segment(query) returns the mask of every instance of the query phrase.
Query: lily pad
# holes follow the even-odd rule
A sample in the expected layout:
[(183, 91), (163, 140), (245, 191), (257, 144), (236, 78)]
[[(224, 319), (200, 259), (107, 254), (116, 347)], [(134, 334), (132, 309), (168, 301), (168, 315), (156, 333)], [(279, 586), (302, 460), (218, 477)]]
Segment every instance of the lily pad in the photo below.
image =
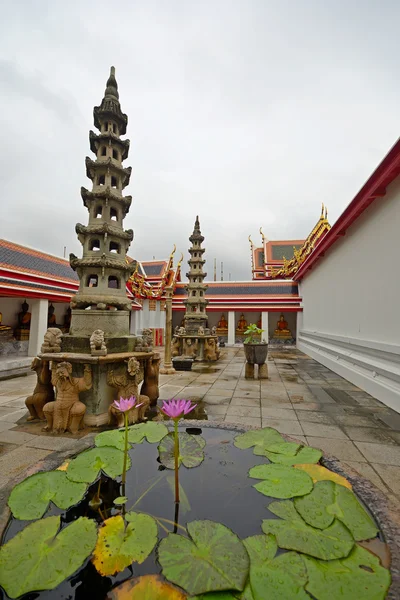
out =
[(163, 579), (158, 575), (146, 575), (128, 580), (114, 588), (107, 596), (110, 600), (131, 600), (135, 598), (142, 600), (185, 600), (189, 597), (183, 592)]
[(128, 438), (129, 442), (134, 443), (141, 443), (145, 437), (149, 443), (157, 443), (161, 441), (168, 433), (168, 429), (163, 423), (155, 421), (147, 421), (149, 422), (136, 424), (129, 428), (129, 434)]
[(97, 571), (104, 576), (110, 576), (123, 570), (134, 562), (141, 564), (150, 554), (157, 542), (157, 526), (155, 520), (150, 516), (145, 514), (130, 512), (125, 517), (128, 522), (127, 527), (122, 516), (118, 515), (105, 520), (99, 532), (97, 543), (93, 555), (92, 561)]
[(302, 446), (299, 450), (295, 455), (281, 454), (264, 449), (262, 455), (266, 456), (271, 462), (281, 464), (288, 465), (292, 465), (310, 463), (318, 463), (318, 462), (322, 456), (322, 452), (320, 450), (307, 446)]
[(381, 566), (378, 558), (356, 544), (348, 558), (326, 562), (319, 561), (309, 557), (305, 557), (309, 580), (306, 586), (306, 590), (319, 600), (352, 600), (356, 599), (369, 600), (383, 600), (391, 583), (390, 572)]
[(274, 442), (276, 443), (269, 444), (266, 448), (269, 452), (281, 454), (287, 456), (295, 456), (299, 451), (303, 447), (302, 444), (298, 444), (293, 442)]
[(234, 590), (243, 590), (247, 578), (249, 566), (249, 556), (242, 542), (232, 531), (222, 524), (207, 520), (191, 522), (187, 524), (187, 530), (191, 539), (175, 534), (170, 534), (160, 542), (158, 553), (158, 558), (162, 568), (163, 575), (170, 581), (179, 585), (191, 595), (202, 594), (213, 591)]
[(353, 536), (356, 541), (372, 538), (376, 536), (378, 532), (378, 528), (371, 517), (365, 510), (352, 491), (331, 481), (321, 481), (316, 483), (311, 493), (306, 496), (295, 500), (295, 507), (305, 521), (309, 524), (320, 529), (326, 529), (336, 518), (345, 524)]
[(288, 552), (262, 564), (255, 565), (250, 567), (250, 585), (254, 600), (309, 600), (309, 596), (305, 591), (304, 587), (308, 579), (307, 572), (303, 558), (295, 552)]
[(303, 470), (309, 474), (312, 478), (314, 483), (318, 481), (329, 480), (333, 481), (333, 482), (348, 488), (352, 489), (351, 483), (344, 477), (338, 474), (333, 472), (321, 465), (317, 464), (295, 464), (295, 468)]
[(116, 506), (124, 505), (128, 501), (128, 497), (126, 496), (120, 496), (116, 498), (115, 498), (113, 502)]
[[(198, 467), (204, 459), (203, 445), (200, 436), (193, 436), (185, 432), (181, 432), (178, 434), (179, 440), (179, 458), (178, 462), (179, 466), (182, 464), (188, 468)], [(174, 469), (175, 465), (174, 452), (175, 447), (174, 434), (171, 432), (161, 440), (161, 442), (158, 447), (160, 460), (163, 465), (170, 469)]]
[[(268, 427), (250, 431), (237, 435), (234, 440), (234, 445), (241, 449), (247, 449), (251, 447), (264, 448), (274, 443), (280, 443), (285, 442), (284, 438), (275, 429)], [(253, 454), (256, 454), (255, 450)]]
[(249, 470), (249, 477), (260, 479), (265, 480), (254, 485), (256, 489), (265, 495), (281, 499), (291, 498), (295, 496), (301, 496), (310, 492), (313, 486), (312, 480), (308, 474), (288, 466), (277, 464), (267, 464), (263, 465), (257, 465)]
[(250, 563), (252, 567), (259, 563), (262, 563), (273, 558), (277, 551), (277, 545), (276, 538), (272, 535), (256, 535), (245, 538), (243, 541), (250, 558)]
[(65, 471), (59, 471), (54, 471), (37, 473), (27, 478), (13, 488), (8, 500), (8, 504), (15, 518), (23, 520), (30, 520), (42, 518), (48, 507), (51, 500), (58, 508), (67, 509), (76, 504), (82, 499), (87, 489), (86, 483), (77, 483), (69, 480), (66, 476)]
[(60, 516), (53, 516), (32, 523), (18, 533), (8, 542), (0, 548), (0, 583), (10, 598), (17, 598), (26, 593), (41, 590), (51, 590), (76, 571), (91, 553), (96, 544), (97, 528), (94, 521), (82, 516), (59, 532), (60, 524)]
[(243, 596), (235, 594), (231, 592), (210, 592), (208, 593), (189, 597), (188, 600), (236, 600), (240, 599), (241, 600)]
[[(149, 421), (149, 422), (137, 424), (129, 427), (128, 432), (128, 441), (130, 444), (135, 443), (142, 443), (145, 438), (150, 443), (158, 443), (164, 436), (168, 434), (168, 428), (162, 423)], [(100, 432), (95, 438), (95, 445), (98, 447), (102, 447), (106, 446), (110, 447), (114, 447), (120, 450), (124, 450), (125, 446), (125, 429), (123, 428)]]
[[(83, 452), (70, 462), (66, 472), (68, 479), (77, 482), (82, 482), (91, 483), (95, 481), (101, 471), (113, 479), (122, 474), (123, 470), (124, 452), (112, 447), (104, 447), (98, 448), (96, 447)], [(131, 463), (130, 458), (128, 455), (127, 468), (129, 470)]]
[(291, 500), (285, 500), (283, 501), (277, 501), (271, 502), (268, 506), (269, 511), (283, 519), (288, 520), (297, 520), (302, 521), (302, 518), (296, 510), (294, 504)]
[(276, 536), (279, 547), (290, 550), (294, 550), (324, 560), (331, 560), (348, 556), (354, 544), (353, 537), (346, 527), (339, 521), (335, 520), (331, 526), (322, 531), (314, 528), (299, 520), (280, 520), (273, 519), (269, 520), (263, 520), (262, 527), (264, 533), (271, 533)]

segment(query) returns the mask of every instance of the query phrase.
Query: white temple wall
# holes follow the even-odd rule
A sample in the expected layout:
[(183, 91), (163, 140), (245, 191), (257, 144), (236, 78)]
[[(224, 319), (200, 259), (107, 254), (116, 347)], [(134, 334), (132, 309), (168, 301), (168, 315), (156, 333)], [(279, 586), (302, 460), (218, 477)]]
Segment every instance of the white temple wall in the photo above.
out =
[(303, 319), (302, 328), (298, 335), (298, 348), (396, 410), (400, 412), (400, 317), (399, 313), (400, 281), (398, 264), (400, 252), (400, 179), (398, 178), (388, 187), (386, 196), (375, 201), (313, 267), (300, 283), (299, 292), (303, 299)]

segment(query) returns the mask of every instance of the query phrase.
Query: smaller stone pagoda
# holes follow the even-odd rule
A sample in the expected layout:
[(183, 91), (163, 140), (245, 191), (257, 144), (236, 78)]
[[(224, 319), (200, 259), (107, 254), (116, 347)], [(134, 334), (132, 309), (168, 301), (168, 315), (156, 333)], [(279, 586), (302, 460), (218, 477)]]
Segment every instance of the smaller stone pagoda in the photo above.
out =
[(215, 361), (219, 359), (218, 338), (214, 327), (211, 331), (207, 326), (207, 318), (206, 308), (208, 301), (205, 296), (208, 286), (203, 282), (207, 274), (202, 271), (205, 261), (203, 257), (205, 249), (201, 247), (205, 237), (201, 234), (199, 219), (197, 215), (192, 235), (189, 238), (191, 245), (189, 249), (190, 257), (188, 262), (189, 268), (187, 275), (189, 282), (186, 287), (187, 297), (184, 301), (186, 308), (183, 327), (177, 327), (172, 341), (172, 358), (178, 357), (209, 361)]

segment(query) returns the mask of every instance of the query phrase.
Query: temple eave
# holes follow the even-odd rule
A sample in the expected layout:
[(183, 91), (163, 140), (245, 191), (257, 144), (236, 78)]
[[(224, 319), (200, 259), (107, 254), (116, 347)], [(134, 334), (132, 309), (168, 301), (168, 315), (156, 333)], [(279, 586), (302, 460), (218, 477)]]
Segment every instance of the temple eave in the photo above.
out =
[(101, 129), (101, 123), (100, 118), (103, 120), (108, 118), (111, 120), (116, 120), (120, 127), (119, 135), (125, 135), (128, 121), (127, 115), (121, 112), (118, 101), (118, 108), (115, 107), (117, 103), (103, 100), (102, 104), (98, 107), (94, 107), (93, 112), (94, 124), (96, 128)]
[(84, 204), (89, 210), (90, 206), (90, 203), (95, 201), (102, 200), (111, 200), (116, 201), (124, 205), (127, 212), (128, 212), (132, 202), (132, 195), (122, 196), (114, 192), (110, 186), (106, 186), (104, 189), (97, 191), (90, 191), (83, 187), (81, 187), (81, 196)]
[(107, 143), (111, 140), (113, 144), (119, 145), (122, 151), (122, 160), (127, 159), (129, 152), (130, 144), (130, 140), (128, 139), (123, 140), (118, 136), (111, 131), (105, 132), (97, 134), (90, 129), (89, 136), (90, 148), (93, 153), (97, 154), (98, 150), (98, 146), (103, 143)]

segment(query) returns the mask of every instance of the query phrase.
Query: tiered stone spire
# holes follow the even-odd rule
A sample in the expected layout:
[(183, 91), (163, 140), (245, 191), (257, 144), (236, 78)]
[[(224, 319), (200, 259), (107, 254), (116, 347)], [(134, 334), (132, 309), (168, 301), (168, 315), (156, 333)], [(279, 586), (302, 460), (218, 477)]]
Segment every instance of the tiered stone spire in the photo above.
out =
[(203, 267), (205, 263), (203, 256), (205, 249), (201, 248), (204, 240), (200, 230), (199, 219), (197, 215), (193, 232), (189, 239), (192, 244), (189, 250), (190, 258), (188, 262), (190, 270), (186, 275), (190, 281), (186, 287), (187, 293), (187, 298), (184, 302), (186, 307), (185, 322), (186, 333), (197, 333), (200, 326), (206, 328), (207, 319), (206, 308), (208, 301), (205, 297), (205, 292), (209, 286), (203, 282), (207, 274), (203, 272)]
[(71, 300), (72, 309), (84, 309), (88, 307), (99, 310), (113, 309), (130, 311), (131, 307), (127, 299), (126, 290), (126, 282), (135, 269), (135, 263), (127, 263), (126, 253), (133, 238), (133, 230), (123, 230), (123, 221), (130, 208), (132, 196), (122, 196), (122, 191), (129, 183), (132, 167), (124, 168), (121, 162), (127, 158), (129, 150), (129, 140), (122, 140), (120, 136), (126, 134), (127, 117), (121, 110), (117, 83), (115, 77), (115, 68), (111, 67), (104, 96), (100, 106), (94, 108), (94, 125), (100, 131), (99, 135), (90, 130), (89, 138), (91, 151), (97, 156), (95, 160), (86, 157), (86, 170), (88, 178), (92, 180), (92, 191), (81, 188), (83, 202), (89, 213), (88, 225), (76, 224), (76, 231), (83, 248), (82, 259), (70, 254), (70, 263), (72, 268), (77, 271), (80, 281), (79, 291)]

